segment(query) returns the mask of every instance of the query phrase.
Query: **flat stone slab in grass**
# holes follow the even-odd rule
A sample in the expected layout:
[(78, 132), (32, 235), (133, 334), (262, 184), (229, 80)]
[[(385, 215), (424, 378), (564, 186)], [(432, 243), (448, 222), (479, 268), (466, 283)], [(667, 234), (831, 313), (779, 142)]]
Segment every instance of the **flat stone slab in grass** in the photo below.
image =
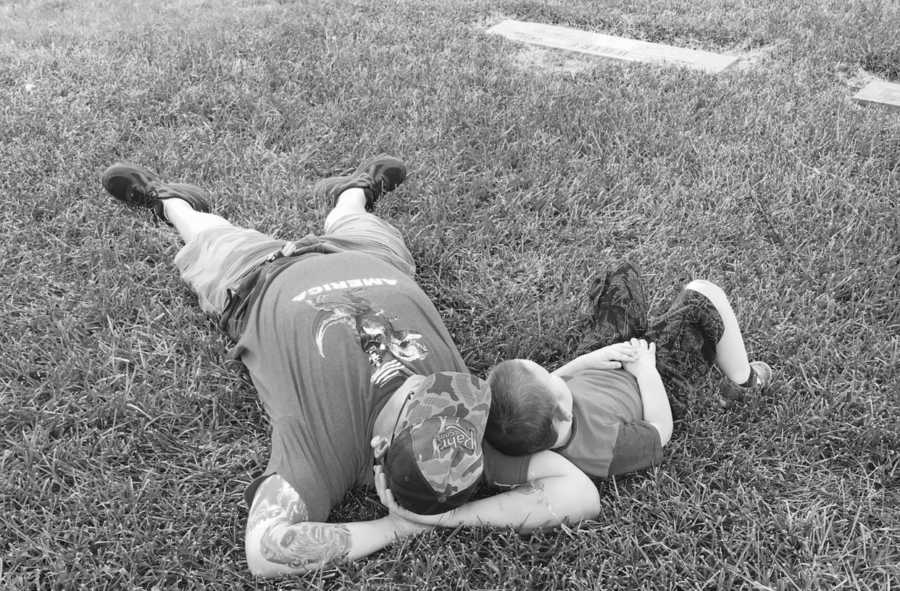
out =
[(489, 33), (501, 35), (511, 40), (619, 60), (662, 64), (679, 66), (702, 70), (711, 73), (718, 73), (728, 68), (739, 60), (739, 56), (732, 56), (607, 35), (560, 26), (513, 20), (506, 20), (488, 29)]
[(878, 80), (871, 82), (859, 91), (853, 98), (856, 102), (877, 104), (895, 109), (900, 109), (900, 84)]

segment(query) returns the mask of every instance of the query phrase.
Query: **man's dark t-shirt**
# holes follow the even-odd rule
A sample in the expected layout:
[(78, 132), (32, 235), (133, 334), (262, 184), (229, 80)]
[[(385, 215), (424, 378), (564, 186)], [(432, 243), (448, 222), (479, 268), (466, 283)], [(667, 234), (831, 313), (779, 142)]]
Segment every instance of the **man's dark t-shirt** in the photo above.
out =
[[(248, 312), (247, 325), (235, 349), (248, 370), (272, 424), (272, 451), (265, 474), (248, 489), (249, 499), (263, 477), (277, 472), (303, 496), (311, 520), (322, 520), (352, 486), (372, 483), (372, 454), (370, 442), (374, 418), (393, 392), (410, 375), (448, 371), (469, 372), (431, 300), (409, 276), (379, 258), (358, 252), (305, 255), (277, 275)], [(515, 484), (524, 482), (528, 459), (512, 461), (485, 447), (485, 473), (493, 482)]]

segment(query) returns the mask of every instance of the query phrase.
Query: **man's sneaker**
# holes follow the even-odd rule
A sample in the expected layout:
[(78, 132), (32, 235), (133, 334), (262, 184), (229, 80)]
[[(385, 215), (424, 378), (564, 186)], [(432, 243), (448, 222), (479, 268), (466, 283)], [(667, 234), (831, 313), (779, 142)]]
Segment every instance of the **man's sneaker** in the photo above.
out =
[(113, 197), (129, 206), (149, 209), (157, 219), (169, 223), (164, 214), (163, 200), (177, 198), (186, 201), (193, 209), (203, 212), (210, 212), (208, 194), (198, 186), (184, 183), (166, 183), (153, 171), (130, 163), (120, 162), (111, 166), (102, 175), (102, 185)]
[(741, 385), (735, 384), (726, 378), (723, 383), (720, 389), (720, 405), (727, 408), (735, 403), (760, 395), (771, 387), (773, 378), (773, 371), (769, 365), (762, 361), (754, 361), (749, 363), (752, 371), (749, 383), (745, 385)]
[(382, 194), (393, 190), (405, 180), (407, 173), (406, 165), (398, 158), (385, 154), (380, 154), (361, 163), (352, 174), (329, 177), (320, 181), (315, 185), (314, 192), (317, 196), (321, 196), (333, 207), (341, 193), (352, 188), (362, 188), (366, 197), (365, 209), (370, 212), (374, 211), (375, 204)]

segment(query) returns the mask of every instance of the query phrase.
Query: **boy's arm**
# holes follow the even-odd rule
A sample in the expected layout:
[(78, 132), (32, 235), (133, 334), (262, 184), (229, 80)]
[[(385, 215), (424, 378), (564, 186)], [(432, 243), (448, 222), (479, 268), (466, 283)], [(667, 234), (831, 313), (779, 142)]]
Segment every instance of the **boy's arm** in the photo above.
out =
[(425, 531), (431, 528), (390, 515), (377, 520), (349, 523), (331, 523), (309, 522), (306, 504), (298, 492), (276, 473), (263, 481), (256, 493), (248, 519), (245, 540), (246, 557), (250, 571), (257, 576), (268, 577), (299, 573), (320, 568), (331, 563), (357, 559), (383, 548), (396, 540)]
[(633, 361), (633, 351), (630, 343), (624, 342), (610, 345), (582, 355), (572, 360), (551, 373), (563, 377), (568, 377), (587, 369), (617, 369), (622, 367), (624, 362)]
[(448, 512), (437, 515), (420, 515), (409, 512), (396, 504), (390, 491), (386, 488), (384, 475), (376, 469), (376, 486), (382, 501), (393, 515), (422, 524), (444, 527), (477, 526), (512, 527), (521, 532), (527, 532), (538, 528), (556, 526), (565, 522), (572, 523), (594, 517), (599, 513), (600, 505), (599, 493), (591, 480), (568, 460), (553, 452), (544, 451), (530, 457), (527, 476), (528, 482), (514, 489), (489, 497), (468, 503)]
[(623, 363), (624, 368), (636, 378), (643, 407), (644, 420), (658, 429), (662, 447), (668, 444), (673, 432), (673, 419), (670, 406), (663, 382), (655, 364), (655, 342), (648, 345), (645, 341), (636, 339), (631, 341), (635, 352), (635, 361)]
[(673, 419), (669, 402), (660, 374), (655, 369), (635, 376), (638, 384), (644, 411), (644, 420), (654, 426), (659, 432), (661, 443), (663, 447), (669, 442), (673, 433)]

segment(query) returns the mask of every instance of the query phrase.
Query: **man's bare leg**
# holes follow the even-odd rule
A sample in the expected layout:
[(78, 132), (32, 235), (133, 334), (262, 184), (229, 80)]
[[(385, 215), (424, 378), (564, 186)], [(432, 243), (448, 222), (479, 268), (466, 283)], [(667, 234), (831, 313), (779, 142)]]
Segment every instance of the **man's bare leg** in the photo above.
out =
[[(383, 193), (392, 191), (406, 179), (407, 171), (405, 164), (398, 158), (385, 154), (380, 154), (362, 162), (353, 173), (346, 175), (332, 176), (317, 182), (314, 191), (316, 196), (334, 205), (326, 220), (326, 228), (345, 215), (374, 211), (376, 203)], [(362, 208), (359, 207), (360, 196), (362, 200)]]
[(208, 229), (218, 227), (232, 227), (231, 223), (222, 217), (215, 214), (197, 211), (186, 201), (176, 198), (170, 198), (162, 201), (165, 219), (173, 225), (185, 243), (191, 242), (202, 232)]
[[(163, 201), (165, 219), (173, 225), (185, 243), (193, 241), (199, 233), (211, 228), (234, 226), (231, 222), (218, 215), (195, 210), (188, 202), (177, 198), (171, 198)], [(363, 188), (351, 188), (346, 190), (339, 195), (334, 207), (327, 216), (325, 222), (326, 228), (345, 216), (366, 213), (366, 196)]]
[[(211, 229), (224, 229), (223, 235), (233, 235), (228, 230), (233, 229), (245, 237), (244, 229), (238, 228), (221, 216), (211, 213), (208, 193), (194, 184), (165, 182), (155, 171), (127, 162), (119, 162), (109, 167), (102, 175), (102, 185), (115, 199), (129, 206), (151, 211), (155, 218), (173, 226), (187, 246), (198, 245), (201, 234)], [(327, 218), (326, 229), (352, 216), (360, 216), (372, 211), (377, 200), (384, 192), (391, 191), (405, 179), (406, 167), (399, 159), (386, 155), (380, 155), (363, 162), (354, 174), (342, 176), (330, 177), (317, 184), (317, 197), (325, 199), (334, 206)], [(207, 245), (200, 249), (183, 249), (175, 259), (182, 272), (182, 277), (197, 293), (202, 307), (206, 312), (221, 313), (223, 306), (221, 286), (212, 284), (209, 270), (192, 264), (190, 269), (181, 268), (179, 261), (185, 262), (186, 252), (198, 253), (213, 247), (221, 256), (223, 248), (233, 249), (235, 243), (233, 239), (217, 246)], [(242, 242), (242, 256), (261, 261), (284, 246), (284, 242), (253, 231), (251, 244)], [(407, 258), (412, 259), (400, 238), (391, 235), (400, 245)], [(410, 259), (408, 273), (412, 274), (414, 267)], [(213, 266), (221, 264), (222, 260), (214, 259)], [(402, 267), (405, 259), (397, 264)]]
[(366, 196), (363, 188), (351, 188), (344, 191), (339, 195), (333, 208), (328, 214), (325, 221), (325, 228), (329, 227), (345, 216), (350, 215), (354, 215), (366, 212)]

